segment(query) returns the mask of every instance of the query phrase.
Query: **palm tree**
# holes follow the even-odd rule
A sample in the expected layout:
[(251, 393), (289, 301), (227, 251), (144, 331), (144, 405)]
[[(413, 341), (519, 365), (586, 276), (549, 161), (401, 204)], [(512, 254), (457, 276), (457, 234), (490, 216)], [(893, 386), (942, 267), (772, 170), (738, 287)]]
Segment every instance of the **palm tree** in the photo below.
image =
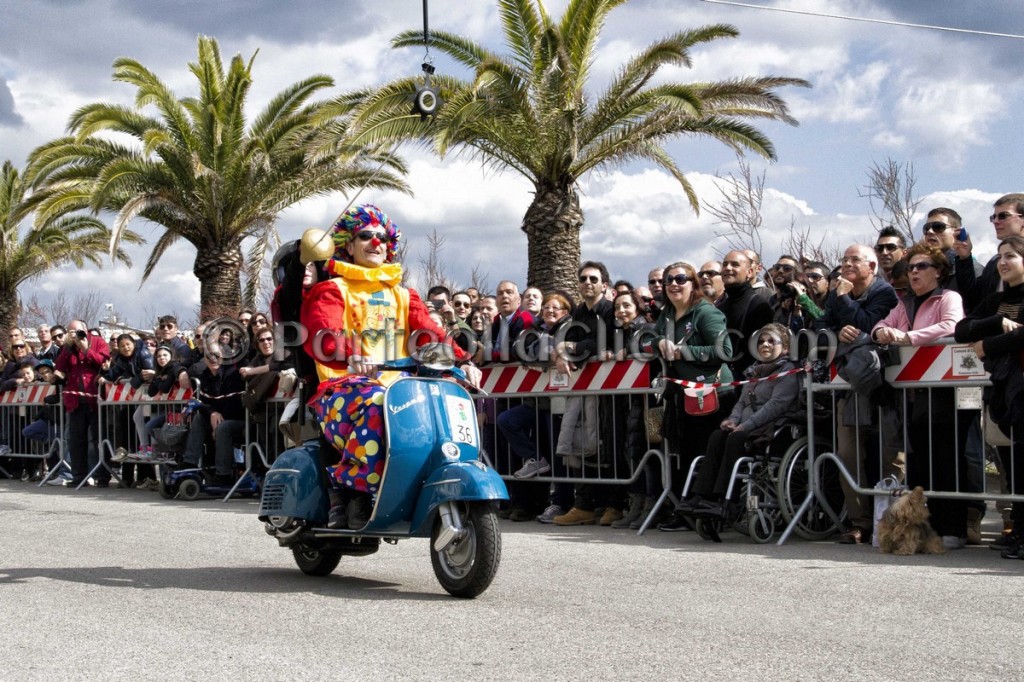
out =
[[(82, 214), (57, 216), (22, 230), (22, 226), (31, 211), (31, 204), (27, 199), (27, 185), (11, 162), (6, 160), (0, 171), (0, 329), (7, 331), (16, 326), (20, 304), (19, 286), (57, 267), (69, 263), (81, 268), (86, 261), (101, 266), (110, 244), (111, 233), (105, 224), (95, 218)], [(141, 243), (141, 238), (135, 232), (125, 231), (123, 241), (130, 243)], [(117, 249), (114, 254), (115, 259), (131, 267), (131, 261), (122, 249)], [(66, 324), (69, 320), (58, 320), (54, 322)]]
[[(579, 233), (584, 221), (575, 184), (587, 172), (633, 161), (650, 162), (668, 171), (679, 183), (695, 213), (700, 207), (694, 190), (664, 144), (683, 135), (715, 138), (738, 152), (749, 151), (774, 160), (775, 154), (770, 140), (749, 122), (758, 119), (795, 123), (776, 88), (809, 85), (800, 79), (771, 76), (738, 78), (724, 81), (688, 83), (652, 81), (662, 67), (691, 66), (691, 49), (698, 45), (739, 35), (731, 25), (712, 25), (674, 33), (651, 44), (625, 64), (597, 97), (589, 95), (591, 71), (601, 30), (610, 11), (626, 0), (570, 0), (564, 14), (556, 21), (546, 13), (541, 0), (498, 0), (499, 11), (507, 55), (497, 54), (469, 39), (444, 32), (431, 32), (428, 47), (443, 52), (475, 72), (472, 82), (444, 76), (433, 79), (445, 102), (432, 126), (422, 126), (417, 114), (410, 114), (409, 96), (416, 84), (413, 79), (401, 79), (377, 88), (350, 93), (335, 100), (332, 112), (353, 115), (356, 132), (345, 142), (376, 143), (409, 138), (432, 145), (442, 157), (450, 150), (465, 151), (490, 167), (515, 171), (532, 181), (535, 193), (521, 224), (528, 237), (529, 283), (542, 288), (575, 288), (575, 271), (580, 259)], [(394, 47), (425, 46), (424, 34), (410, 29), (393, 38)]]
[[(253, 56), (247, 63), (237, 54), (225, 70), (216, 40), (202, 35), (198, 40), (198, 60), (188, 65), (198, 82), (199, 96), (179, 99), (154, 73), (132, 58), (116, 59), (113, 78), (137, 87), (134, 107), (99, 102), (82, 107), (70, 117), (69, 135), (39, 147), (31, 156), (30, 180), (38, 190), (37, 211), (43, 216), (71, 207), (117, 212), (108, 248), (115, 250), (130, 222), (138, 216), (164, 228), (141, 274), (144, 283), (168, 248), (181, 238), (196, 247), (193, 271), (201, 284), (201, 319), (237, 311), (241, 304), (240, 271), (248, 274), (246, 301), (254, 303), (265, 254), (279, 242), (275, 224), (278, 212), (309, 197), (368, 186), (406, 191), (403, 163), (382, 147), (336, 145), (331, 154), (307, 156), (307, 144), (321, 126), (327, 126), (344, 141), (345, 122), (335, 117), (317, 115), (323, 103), (310, 100), (314, 94), (333, 85), (331, 77), (315, 74), (277, 93), (247, 128), (244, 108), (252, 80)], [(252, 243), (243, 261), (242, 246), (246, 239)], [(155, 117), (145, 112), (155, 107)]]

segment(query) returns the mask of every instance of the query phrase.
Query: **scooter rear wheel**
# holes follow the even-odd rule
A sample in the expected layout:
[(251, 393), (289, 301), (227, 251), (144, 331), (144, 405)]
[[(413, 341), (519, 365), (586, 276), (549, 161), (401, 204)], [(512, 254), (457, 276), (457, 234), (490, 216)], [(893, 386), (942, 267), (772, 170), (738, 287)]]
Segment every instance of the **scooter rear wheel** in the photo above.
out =
[(442, 530), (442, 521), (439, 515), (435, 522), (431, 537), (431, 561), (436, 577), (444, 589), (452, 595), (461, 598), (474, 598), (487, 589), (496, 574), (501, 556), (501, 537), (497, 518), (489, 503), (484, 502), (468, 503), (458, 503), (464, 534), (440, 551), (434, 550), (434, 544)]
[(294, 560), (304, 574), (316, 577), (323, 577), (331, 574), (338, 565), (343, 555), (340, 551), (327, 550), (303, 545), (292, 549)]

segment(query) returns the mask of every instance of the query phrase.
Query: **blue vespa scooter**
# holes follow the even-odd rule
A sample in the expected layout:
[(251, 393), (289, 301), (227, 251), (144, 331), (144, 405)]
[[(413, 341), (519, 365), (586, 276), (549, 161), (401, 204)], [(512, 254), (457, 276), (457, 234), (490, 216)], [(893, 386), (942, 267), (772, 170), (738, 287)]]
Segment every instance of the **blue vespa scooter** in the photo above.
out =
[(387, 453), (385, 468), (369, 523), (359, 531), (327, 528), (329, 507), (328, 480), (319, 467), (319, 440), (281, 453), (265, 476), (259, 514), (267, 533), (275, 537), (281, 546), (291, 549), (298, 567), (308, 575), (327, 576), (335, 569), (344, 555), (367, 555), (376, 552), (382, 539), (392, 544), (403, 538), (430, 537), (432, 569), (444, 589), (455, 597), (474, 598), (491, 584), (501, 558), (501, 538), (493, 502), (509, 499), (501, 477), (480, 458), (480, 438), (473, 401), (466, 389), (448, 377), (466, 378), (460, 369), (405, 361), (381, 367), (387, 370), (413, 371), (417, 375), (398, 379), (385, 391), (384, 406)]

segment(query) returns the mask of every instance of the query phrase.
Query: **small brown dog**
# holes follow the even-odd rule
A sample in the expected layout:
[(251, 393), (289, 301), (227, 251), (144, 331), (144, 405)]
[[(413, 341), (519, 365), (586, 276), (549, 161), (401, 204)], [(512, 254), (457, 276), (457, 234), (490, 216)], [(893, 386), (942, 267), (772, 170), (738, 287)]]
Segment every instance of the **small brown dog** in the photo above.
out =
[(911, 491), (897, 497), (885, 512), (877, 527), (879, 547), (882, 552), (900, 555), (909, 555), (917, 553), (932, 554), (945, 553), (942, 541), (929, 524), (929, 513), (923, 488), (916, 487)]

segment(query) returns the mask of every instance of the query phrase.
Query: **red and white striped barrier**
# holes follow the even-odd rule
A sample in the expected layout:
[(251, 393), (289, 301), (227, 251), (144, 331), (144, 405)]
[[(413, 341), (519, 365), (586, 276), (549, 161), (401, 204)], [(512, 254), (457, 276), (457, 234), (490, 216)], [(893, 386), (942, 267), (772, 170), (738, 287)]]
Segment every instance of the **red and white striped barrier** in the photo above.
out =
[(145, 384), (136, 389), (127, 383), (108, 384), (106, 394), (101, 402), (108, 403), (141, 403), (148, 402), (181, 401), (189, 400), (192, 396), (192, 388), (186, 389), (176, 386), (167, 393), (156, 397), (150, 397), (147, 393), (147, 385)]
[(25, 386), (21, 386), (13, 390), (6, 391), (0, 394), (0, 404), (5, 405), (44, 405), (44, 398), (57, 394), (57, 387), (51, 384), (38, 383), (38, 384), (33, 383)]
[[(888, 382), (895, 386), (919, 382), (956, 382), (975, 381), (987, 379), (988, 375), (971, 344), (939, 344), (920, 346), (900, 346), (900, 364), (885, 368), (885, 377)], [(831, 385), (847, 385), (846, 381), (837, 374), (834, 365), (830, 367)]]
[(567, 376), (552, 371), (517, 365), (495, 365), (482, 367), (481, 388), (491, 395), (523, 395), (564, 392), (599, 391), (651, 391), (648, 363), (633, 360), (593, 362), (583, 364), (578, 370)]

